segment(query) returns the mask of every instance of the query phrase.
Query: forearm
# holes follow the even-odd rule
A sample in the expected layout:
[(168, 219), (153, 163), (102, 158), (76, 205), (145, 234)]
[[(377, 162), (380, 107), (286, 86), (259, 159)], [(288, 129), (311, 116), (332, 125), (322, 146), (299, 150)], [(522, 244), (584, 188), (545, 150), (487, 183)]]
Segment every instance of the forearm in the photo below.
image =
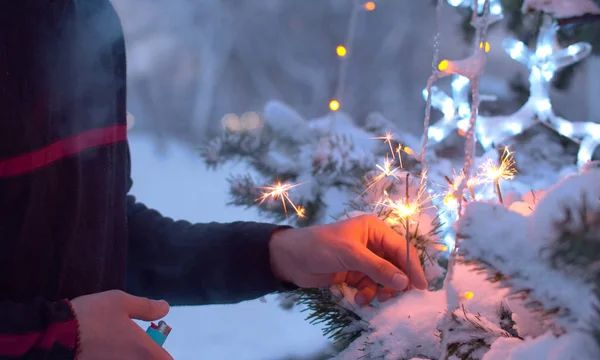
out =
[(43, 299), (36, 299), (25, 303), (18, 303), (5, 301), (0, 303), (0, 360), (28, 359), (33, 360), (49, 359), (60, 360), (75, 360), (78, 344), (78, 329), (77, 322), (70, 305), (66, 300), (61, 302), (50, 302)]
[(136, 202), (133, 197), (128, 197), (129, 227), (128, 291), (136, 295), (166, 299), (173, 305), (190, 305), (224, 303), (233, 303), (256, 298), (275, 291), (284, 290), (284, 286), (273, 274), (270, 261), (269, 244), (272, 233), (279, 227), (275, 225), (249, 222), (192, 224), (186, 221), (175, 221)]

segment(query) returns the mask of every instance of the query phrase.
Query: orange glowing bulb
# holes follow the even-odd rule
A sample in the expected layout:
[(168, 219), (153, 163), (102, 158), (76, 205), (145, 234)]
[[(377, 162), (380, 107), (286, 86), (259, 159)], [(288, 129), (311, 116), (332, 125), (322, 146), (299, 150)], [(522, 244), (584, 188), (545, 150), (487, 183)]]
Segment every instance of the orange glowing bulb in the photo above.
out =
[(376, 5), (373, 1), (369, 1), (364, 4), (364, 9), (368, 11), (371, 11), (375, 10), (376, 6)]
[(455, 204), (457, 201), (455, 197), (451, 194), (450, 194), (446, 196), (443, 201), (447, 205)]
[(331, 111), (338, 111), (340, 107), (340, 105), (339, 101), (335, 100), (331, 100), (329, 104), (329, 107)]
[(405, 146), (403, 149), (404, 152), (410, 155), (414, 155), (415, 153), (415, 151), (414, 150), (410, 148)]
[(470, 300), (474, 297), (474, 293), (470, 291), (468, 291), (463, 294), (464, 299), (469, 300)]
[(340, 45), (336, 47), (336, 54), (340, 57), (342, 57), (346, 56), (347, 52), (347, 50), (344, 46)]
[(438, 68), (441, 71), (446, 71), (448, 68), (450, 64), (448, 60), (443, 60), (439, 63)]
[(435, 247), (437, 250), (444, 251), (444, 252), (448, 250), (448, 246), (443, 244), (436, 244)]

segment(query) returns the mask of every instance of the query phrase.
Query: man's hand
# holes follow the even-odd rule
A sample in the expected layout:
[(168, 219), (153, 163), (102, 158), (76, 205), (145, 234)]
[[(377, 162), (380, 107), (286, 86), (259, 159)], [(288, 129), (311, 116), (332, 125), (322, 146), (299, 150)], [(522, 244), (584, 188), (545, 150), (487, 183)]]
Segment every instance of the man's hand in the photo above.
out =
[(365, 215), (329, 225), (317, 226), (305, 228), (280, 230), (273, 235), (270, 245), (272, 267), (275, 275), (284, 281), (296, 284), (301, 287), (325, 287), (333, 284), (345, 282), (359, 290), (355, 298), (358, 304), (365, 305), (371, 302), (377, 294), (379, 301), (386, 301), (400, 291), (407, 289), (409, 282), (407, 272), (411, 275), (410, 284), (419, 289), (427, 289), (427, 282), (415, 248), (410, 246), (410, 271), (406, 268), (406, 243), (404, 238), (375, 216)]
[(106, 292), (79, 297), (71, 301), (76, 316), (79, 324), (81, 353), (78, 359), (83, 360), (103, 360), (107, 359), (120, 360), (169, 360), (173, 359), (167, 352), (153, 341), (132, 319), (147, 321), (157, 320), (165, 316), (169, 311), (169, 305), (164, 301), (157, 301), (133, 296), (120, 291), (108, 291)]

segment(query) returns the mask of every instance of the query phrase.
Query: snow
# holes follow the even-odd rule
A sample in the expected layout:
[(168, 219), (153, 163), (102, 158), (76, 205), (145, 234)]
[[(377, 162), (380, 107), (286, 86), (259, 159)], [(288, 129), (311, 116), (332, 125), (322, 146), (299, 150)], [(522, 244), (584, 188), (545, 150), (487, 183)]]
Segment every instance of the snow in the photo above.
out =
[(600, 14), (600, 7), (592, 0), (525, 0), (523, 4), (523, 11), (530, 11), (535, 10), (547, 12), (552, 14), (558, 18), (565, 18), (581, 16), (587, 14)]
[[(236, 305), (220, 306), (184, 307), (173, 308), (165, 320), (174, 328), (164, 346), (176, 360), (211, 359), (270, 360), (280, 359), (290, 355), (309, 355), (323, 348), (327, 343), (318, 327), (310, 325), (304, 319), (306, 315), (298, 309), (287, 311), (280, 309), (274, 296), (268, 296), (266, 304), (258, 300), (245, 302)], [(139, 200), (171, 217), (195, 221), (216, 221), (225, 222), (237, 220), (260, 220), (256, 212), (226, 205), (229, 187), (226, 179), (231, 172), (239, 172), (243, 165), (226, 166), (219, 172), (207, 171), (198, 154), (175, 143), (169, 145), (169, 152), (165, 157), (158, 156), (152, 144), (145, 137), (129, 136), (132, 155), (134, 185), (133, 192)], [(145, 329), (148, 324), (140, 324)]]
[(533, 359), (558, 360), (578, 360), (587, 358), (592, 359), (597, 358), (598, 349), (592, 339), (587, 335), (580, 333), (567, 334), (560, 337), (556, 337), (549, 333), (534, 339), (530, 339), (525, 343), (513, 338), (501, 338), (493, 344), (490, 351), (484, 356), (482, 360), (510, 360)]
[[(407, 292), (396, 298), (384, 303), (375, 302), (372, 306), (365, 308), (359, 308), (353, 301), (354, 290), (344, 288), (344, 307), (351, 309), (369, 324), (369, 329), (348, 348), (336, 357), (337, 360), (354, 360), (363, 355), (369, 355), (379, 359), (408, 359), (412, 357), (419, 357), (438, 358), (440, 351), (440, 341), (439, 334), (436, 329), (443, 318), (446, 306), (446, 291), (420, 291), (414, 290)], [(464, 300), (463, 304), (470, 317), (474, 315), (481, 315), (482, 319), (479, 323), (486, 324), (486, 328), (498, 328), (500, 324), (500, 310), (506, 291), (500, 290), (486, 280), (485, 276), (467, 265), (457, 264), (455, 268), (455, 274), (453, 286), (459, 296), (467, 292), (474, 292), (474, 300)], [(337, 292), (337, 287), (332, 289)]]
[[(592, 286), (583, 281), (550, 266), (545, 258), (541, 255), (550, 243), (539, 235), (546, 228), (539, 228), (535, 220), (536, 211), (528, 217), (510, 211), (501, 205), (485, 203), (471, 203), (466, 209), (457, 226), (461, 237), (466, 238), (461, 243), (461, 250), (469, 260), (485, 261), (505, 275), (510, 277), (511, 288), (516, 290), (531, 289), (531, 297), (541, 302), (545, 309), (561, 308), (560, 315), (567, 318), (559, 324), (572, 330), (582, 326), (584, 321), (594, 317), (594, 299)], [(545, 208), (544, 213), (562, 213), (559, 207)], [(551, 196), (550, 192), (545, 199)], [(541, 204), (536, 210), (542, 208)]]

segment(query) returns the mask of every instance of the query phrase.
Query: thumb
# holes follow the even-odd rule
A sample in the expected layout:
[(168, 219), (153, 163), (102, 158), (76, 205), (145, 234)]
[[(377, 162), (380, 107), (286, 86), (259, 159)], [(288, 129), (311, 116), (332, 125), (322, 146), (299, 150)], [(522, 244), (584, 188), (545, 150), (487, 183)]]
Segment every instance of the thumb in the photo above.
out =
[(123, 302), (123, 306), (124, 310), (130, 318), (145, 321), (153, 321), (165, 317), (168, 313), (170, 309), (169, 304), (163, 300), (153, 300), (146, 298), (134, 296), (126, 293)]
[(352, 255), (352, 270), (358, 271), (366, 275), (377, 283), (391, 288), (397, 290), (405, 290), (409, 283), (408, 277), (399, 269), (390, 262), (379, 256), (366, 248), (361, 251), (358, 251)]

